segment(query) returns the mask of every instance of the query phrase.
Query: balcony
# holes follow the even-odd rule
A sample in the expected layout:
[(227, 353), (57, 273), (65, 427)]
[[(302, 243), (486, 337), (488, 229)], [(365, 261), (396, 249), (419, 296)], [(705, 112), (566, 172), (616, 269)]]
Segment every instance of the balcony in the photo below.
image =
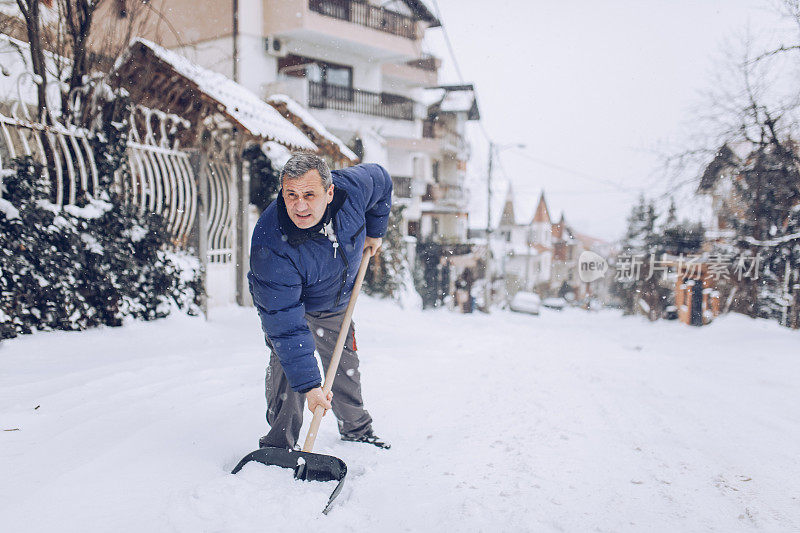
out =
[(436, 204), (444, 204), (458, 206), (462, 206), (466, 204), (468, 200), (468, 194), (467, 189), (460, 185), (448, 184), (428, 184), (425, 193), (422, 198), (422, 201), (434, 202)]
[(441, 65), (441, 59), (429, 54), (422, 54), (418, 57), (407, 61), (397, 62), (386, 62), (381, 65), (382, 74), (386, 77), (401, 81), (405, 84), (409, 84), (420, 87), (428, 87), (438, 85), (438, 71)]
[(309, 0), (309, 9), (322, 15), (357, 24), (366, 27), (412, 40), (419, 39), (416, 27), (416, 21), (411, 17), (359, 0)]
[(413, 68), (414, 68), (430, 72), (437, 72), (441, 65), (441, 59), (435, 56), (428, 54), (422, 54), (420, 58), (404, 62), (405, 64)]
[(456, 155), (465, 156), (463, 159), (469, 159), (468, 151), (469, 147), (462, 135), (437, 122), (426, 120), (423, 124), (423, 138), (427, 138), (440, 140), (442, 145), (442, 150)]
[(409, 199), (413, 197), (413, 178), (409, 177), (392, 176), (393, 188), (394, 197), (398, 198)]
[(312, 82), (308, 82), (308, 107), (322, 109), (328, 109), (369, 115), (392, 119), (414, 121), (414, 101), (403, 96), (387, 93), (378, 93), (342, 86)]
[[(422, 53), (422, 39), (425, 29), (432, 22), (414, 15), (410, 17), (378, 6), (371, 5), (363, 0), (259, 0), (263, 5), (262, 35), (281, 39), (289, 50), (298, 53), (319, 47), (324, 59), (334, 60), (339, 52), (383, 62), (401, 62), (419, 59)], [(323, 50), (330, 50), (329, 58)]]

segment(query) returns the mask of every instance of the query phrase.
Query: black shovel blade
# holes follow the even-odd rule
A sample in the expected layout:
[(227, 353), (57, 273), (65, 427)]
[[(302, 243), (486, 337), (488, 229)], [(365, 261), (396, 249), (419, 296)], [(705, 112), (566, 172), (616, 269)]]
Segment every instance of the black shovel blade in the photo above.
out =
[(293, 469), (295, 479), (307, 481), (339, 481), (322, 513), (327, 514), (333, 501), (341, 492), (347, 471), (346, 465), (342, 460), (332, 456), (307, 452), (297, 451), (281, 448), (265, 447), (254, 451), (245, 456), (230, 473), (235, 474), (239, 472), (246, 463), (253, 461), (270, 466), (279, 466), (285, 468)]

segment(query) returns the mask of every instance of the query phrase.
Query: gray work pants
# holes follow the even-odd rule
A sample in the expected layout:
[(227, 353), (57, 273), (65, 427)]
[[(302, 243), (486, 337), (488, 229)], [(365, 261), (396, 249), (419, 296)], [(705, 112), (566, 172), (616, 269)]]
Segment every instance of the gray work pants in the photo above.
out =
[[(267, 344), (271, 351), (265, 382), (267, 405), (267, 419), (270, 430), (265, 440), (267, 445), (284, 448), (293, 446), (297, 443), (302, 424), (305, 405), (305, 395), (296, 392), (291, 389), (282, 367), (268, 337)], [(372, 418), (364, 408), (362, 400), (358, 357), (354, 347), (354, 325), (351, 323), (332, 390), (333, 394), (332, 409), (337, 420), (340, 433), (355, 436), (360, 436), (371, 432)], [(307, 312), (305, 317), (316, 342), (316, 348), (326, 372), (329, 365), (345, 312), (345, 310), (336, 313), (322, 312)]]

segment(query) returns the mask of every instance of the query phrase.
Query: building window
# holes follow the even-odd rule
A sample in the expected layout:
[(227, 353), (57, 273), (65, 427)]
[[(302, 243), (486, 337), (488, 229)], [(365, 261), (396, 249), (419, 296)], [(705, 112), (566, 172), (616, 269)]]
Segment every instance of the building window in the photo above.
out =
[(345, 87), (352, 90), (353, 84), (353, 80), (352, 67), (345, 65), (337, 64), (306, 57), (294, 55), (288, 55), (278, 60), (278, 73), (294, 77), (306, 78), (313, 82), (338, 87)]
[(434, 182), (438, 183), (440, 178), (440, 161), (436, 160), (434, 160), (432, 166), (432, 175)]
[(419, 221), (408, 221), (407, 230), (408, 228), (408, 235), (412, 237), (418, 237), (419, 229)]

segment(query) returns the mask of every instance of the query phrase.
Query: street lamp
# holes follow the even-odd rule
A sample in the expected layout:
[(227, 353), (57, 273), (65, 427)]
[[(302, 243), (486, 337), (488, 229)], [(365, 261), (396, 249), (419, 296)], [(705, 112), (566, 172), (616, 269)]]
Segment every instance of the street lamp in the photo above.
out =
[(525, 149), (527, 145), (520, 143), (512, 143), (499, 145), (490, 140), (489, 145), (489, 155), (487, 179), (487, 215), (486, 238), (485, 265), (485, 307), (487, 314), (490, 310), (491, 300), (491, 263), (490, 238), (492, 231), (491, 219), (492, 207), (492, 183), (493, 161), (495, 153), (511, 148)]

